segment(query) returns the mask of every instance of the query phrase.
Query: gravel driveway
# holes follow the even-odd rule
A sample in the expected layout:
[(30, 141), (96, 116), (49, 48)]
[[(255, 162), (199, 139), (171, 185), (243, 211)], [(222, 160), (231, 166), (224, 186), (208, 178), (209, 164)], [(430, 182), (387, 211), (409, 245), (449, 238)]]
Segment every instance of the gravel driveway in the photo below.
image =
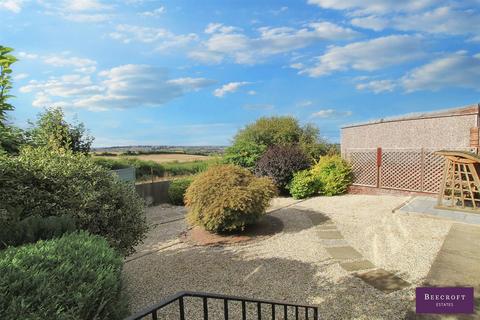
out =
[[(184, 220), (178, 220), (185, 213), (184, 208), (165, 206), (150, 208), (148, 214), (150, 222), (157, 224), (136, 254), (128, 258), (124, 270), (127, 289), (131, 297), (133, 311), (141, 309), (182, 290), (211, 292), (305, 304), (319, 305), (321, 319), (403, 319), (413, 303), (415, 286), (425, 277), (435, 256), (438, 251), (451, 224), (444, 221), (398, 216), (390, 212), (407, 198), (387, 196), (346, 195), (337, 197), (319, 197), (300, 202), (289, 199), (274, 199), (271, 214), (282, 220), (284, 227), (282, 231), (267, 239), (243, 244), (215, 247), (203, 247), (188, 245), (178, 241), (178, 235), (187, 228)], [(313, 212), (321, 212), (330, 218), (342, 234), (348, 244), (377, 266), (399, 275), (412, 286), (388, 294), (374, 288), (345, 270), (327, 252), (315, 226), (309, 216)]]

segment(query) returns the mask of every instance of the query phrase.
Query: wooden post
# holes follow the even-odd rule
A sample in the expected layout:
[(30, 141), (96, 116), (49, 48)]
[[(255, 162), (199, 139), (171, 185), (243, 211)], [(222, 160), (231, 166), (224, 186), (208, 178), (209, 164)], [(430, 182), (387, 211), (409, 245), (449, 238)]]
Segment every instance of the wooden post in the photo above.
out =
[(421, 175), (420, 180), (421, 178), (420, 185), (420, 189), (423, 193), (424, 189), (425, 177), (425, 150), (422, 146), (421, 151)]
[(380, 177), (381, 173), (382, 157), (382, 148), (380, 147), (378, 147), (377, 150), (376, 165), (377, 163), (377, 176), (376, 187), (379, 188), (380, 188)]

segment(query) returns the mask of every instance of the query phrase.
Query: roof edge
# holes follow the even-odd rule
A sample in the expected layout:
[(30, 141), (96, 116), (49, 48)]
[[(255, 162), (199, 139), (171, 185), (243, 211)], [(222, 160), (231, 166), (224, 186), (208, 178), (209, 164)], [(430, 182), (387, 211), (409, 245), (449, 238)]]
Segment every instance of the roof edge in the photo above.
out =
[(402, 116), (395, 116), (372, 120), (364, 122), (349, 124), (342, 126), (341, 129), (355, 127), (372, 125), (382, 123), (395, 122), (413, 120), (417, 120), (435, 118), (454, 116), (471, 115), (480, 113), (480, 104), (477, 103), (455, 108), (441, 109), (436, 111), (426, 112), (409, 113)]

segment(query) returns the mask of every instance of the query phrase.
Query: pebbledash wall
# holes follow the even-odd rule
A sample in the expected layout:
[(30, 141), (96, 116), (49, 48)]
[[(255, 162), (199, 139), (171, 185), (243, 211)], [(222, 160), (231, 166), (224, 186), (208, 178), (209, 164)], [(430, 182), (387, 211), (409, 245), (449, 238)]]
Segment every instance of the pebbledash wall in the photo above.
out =
[(442, 177), (443, 169), (443, 158), (433, 153), (440, 150), (460, 150), (478, 153), (479, 143), (480, 105), (476, 104), (464, 107), (433, 112), (409, 115), (344, 126), (341, 130), (341, 148), (342, 156), (353, 164), (354, 180), (352, 192), (374, 192), (380, 190), (402, 191), (429, 194), (434, 194), (438, 192)]

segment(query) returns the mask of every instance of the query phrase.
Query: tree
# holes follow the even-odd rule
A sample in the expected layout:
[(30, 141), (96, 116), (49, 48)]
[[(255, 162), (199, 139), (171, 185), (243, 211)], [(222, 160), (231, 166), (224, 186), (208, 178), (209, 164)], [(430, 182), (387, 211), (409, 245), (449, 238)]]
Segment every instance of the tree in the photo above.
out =
[(78, 122), (71, 124), (66, 121), (64, 113), (62, 109), (57, 107), (53, 107), (45, 110), (44, 112), (39, 115), (35, 123), (31, 123), (31, 128), (26, 133), (30, 144), (34, 146), (48, 146), (57, 149), (71, 150), (74, 152), (88, 154), (94, 139), (93, 137), (89, 135), (83, 123)]
[(11, 154), (18, 153), (19, 146), (23, 143), (23, 134), (20, 129), (10, 125), (7, 122), (7, 111), (11, 111), (15, 108), (7, 101), (14, 96), (9, 94), (12, 87), (11, 74), (12, 72), (11, 65), (17, 61), (17, 59), (9, 53), (13, 51), (13, 48), (5, 47), (0, 45), (0, 153), (9, 153)]
[(232, 146), (227, 149), (224, 158), (226, 162), (236, 164), (251, 169), (269, 147), (280, 145), (292, 145), (299, 146), (308, 157), (312, 160), (317, 160), (320, 156), (325, 154), (327, 149), (327, 144), (319, 137), (319, 130), (316, 126), (309, 124), (301, 126), (296, 118), (288, 116), (281, 116), (277, 117), (263, 117), (239, 131), (235, 137)]
[(6, 111), (10, 111), (14, 109), (14, 107), (6, 101), (13, 96), (9, 94), (10, 89), (12, 88), (11, 75), (12, 72), (11, 65), (17, 61), (17, 60), (14, 56), (9, 53), (13, 51), (13, 48), (5, 47), (0, 45), (0, 126), (5, 126), (6, 115)]

